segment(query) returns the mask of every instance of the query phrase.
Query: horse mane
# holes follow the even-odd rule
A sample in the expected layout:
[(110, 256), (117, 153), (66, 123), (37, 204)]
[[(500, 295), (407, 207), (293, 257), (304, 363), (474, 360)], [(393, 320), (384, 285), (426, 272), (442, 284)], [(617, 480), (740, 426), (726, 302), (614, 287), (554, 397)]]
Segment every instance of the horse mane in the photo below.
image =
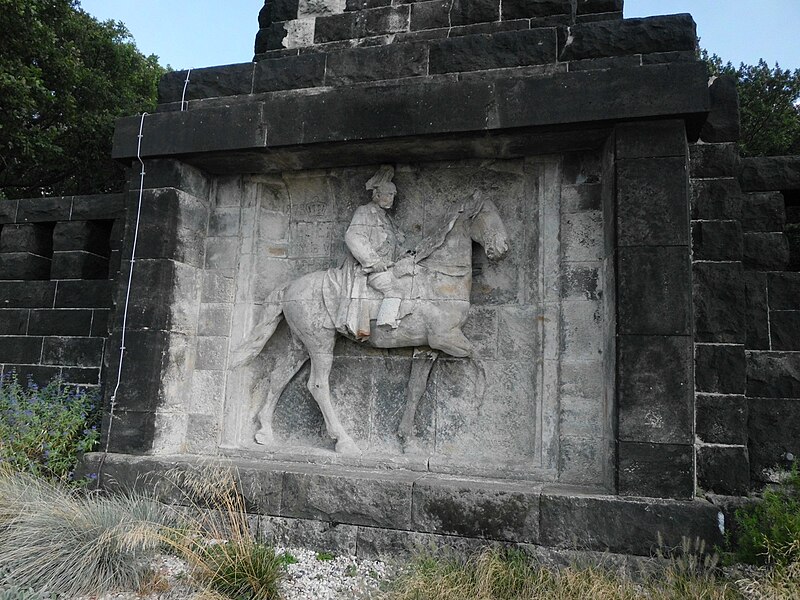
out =
[(448, 235), (455, 225), (457, 221), (467, 221), (476, 217), (481, 211), (484, 205), (484, 201), (480, 194), (476, 192), (470, 197), (462, 202), (456, 212), (440, 227), (431, 235), (426, 237), (418, 243), (413, 253), (415, 257), (415, 262), (420, 262), (429, 256), (437, 249), (443, 245)]

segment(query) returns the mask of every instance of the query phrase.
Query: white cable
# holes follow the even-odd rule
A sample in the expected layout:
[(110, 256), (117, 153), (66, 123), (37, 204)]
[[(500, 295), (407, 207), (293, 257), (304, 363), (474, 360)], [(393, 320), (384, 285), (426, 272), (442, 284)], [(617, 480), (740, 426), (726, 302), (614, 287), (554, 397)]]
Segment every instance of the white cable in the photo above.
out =
[(190, 67), (187, 72), (186, 78), (184, 84), (181, 102), (181, 111), (186, 111), (186, 104), (185, 99), (186, 93), (190, 79), (190, 75), (192, 70)]
[(121, 334), (119, 365), (115, 387), (110, 400), (109, 424), (106, 436), (105, 453), (107, 454), (110, 446), (111, 432), (113, 427), (117, 393), (119, 391), (125, 352), (125, 342), (129, 303), (138, 237), (143, 196), (145, 169), (145, 165), (141, 157), (141, 146), (143, 135), (143, 128), (144, 120), (148, 113), (144, 112), (141, 116), (140, 126), (138, 135), (137, 156), (141, 166), (139, 193), (135, 228), (134, 233), (125, 301), (123, 315)]

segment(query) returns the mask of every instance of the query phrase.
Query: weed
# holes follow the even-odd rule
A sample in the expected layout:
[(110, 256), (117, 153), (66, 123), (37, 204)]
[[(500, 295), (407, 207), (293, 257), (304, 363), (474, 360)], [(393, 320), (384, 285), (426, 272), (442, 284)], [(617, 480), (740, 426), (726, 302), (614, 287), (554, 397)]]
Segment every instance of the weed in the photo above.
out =
[(195, 574), (213, 590), (236, 600), (269, 600), (279, 597), (278, 584), (282, 576), (283, 563), (281, 557), (276, 555), (272, 548), (258, 543), (242, 543), (242, 539), (235, 542), (227, 542), (205, 545), (195, 551), (199, 569)]
[(345, 568), (344, 575), (347, 577), (355, 577), (357, 574), (357, 566), (354, 564), (350, 564)]
[(299, 562), (295, 556), (288, 552), (285, 552), (278, 556), (280, 560), (283, 565), (287, 565), (296, 564)]
[(330, 561), (335, 559), (335, 555), (333, 553), (326, 551), (321, 551), (316, 553), (316, 559), (319, 561)]

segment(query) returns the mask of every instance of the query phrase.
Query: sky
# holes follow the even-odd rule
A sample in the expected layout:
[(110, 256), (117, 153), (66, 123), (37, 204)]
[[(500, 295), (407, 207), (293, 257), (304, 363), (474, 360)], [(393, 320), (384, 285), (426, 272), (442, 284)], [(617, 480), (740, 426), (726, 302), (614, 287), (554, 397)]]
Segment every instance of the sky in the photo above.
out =
[[(254, 40), (258, 28), (257, 17), (264, 0), (81, 0), (82, 8), (100, 20), (112, 19), (123, 22), (132, 33), (139, 50), (145, 54), (157, 54), (162, 64), (178, 69), (193, 68), (247, 62), (252, 59)], [(771, 66), (777, 61), (783, 68), (800, 68), (800, 35), (795, 31), (800, 20), (800, 0), (625, 0), (625, 18), (689, 12), (697, 23), (702, 47), (737, 65), (741, 62), (753, 64), (763, 57)]]

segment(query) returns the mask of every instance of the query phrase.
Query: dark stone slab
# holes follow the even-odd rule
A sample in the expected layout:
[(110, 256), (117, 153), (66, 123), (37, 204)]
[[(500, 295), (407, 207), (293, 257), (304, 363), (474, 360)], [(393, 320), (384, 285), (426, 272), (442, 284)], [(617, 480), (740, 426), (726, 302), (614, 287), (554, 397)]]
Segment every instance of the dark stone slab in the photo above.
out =
[(614, 69), (622, 67), (635, 67), (640, 66), (641, 62), (639, 55), (631, 55), (633, 56), (610, 57), (597, 58), (569, 61), (568, 68), (570, 72), (579, 71), (601, 69)]
[(623, 10), (623, 0), (577, 0), (577, 15), (583, 15), (596, 13), (619, 12)]
[[(144, 189), (176, 188), (192, 196), (207, 205), (211, 183), (209, 175), (199, 169), (179, 160), (169, 159), (151, 159), (146, 162), (146, 176), (144, 180)], [(128, 194), (126, 199), (130, 208), (134, 206), (137, 199), (134, 195)], [(132, 191), (138, 192), (139, 186), (138, 176), (132, 183)], [(143, 208), (147, 208), (146, 202)]]
[(659, 52), (650, 53), (641, 55), (642, 64), (645, 65), (669, 63), (678, 62), (688, 62), (693, 63), (698, 61), (697, 54), (695, 50), (683, 50), (685, 51)]
[(252, 93), (254, 63), (250, 62), (222, 66), (197, 69), (192, 69), (188, 76), (189, 82), (186, 86), (187, 71), (175, 71), (165, 74), (159, 82), (159, 102), (164, 103), (185, 101), (224, 96), (232, 96)]
[(785, 199), (780, 192), (745, 193), (742, 209), (741, 223), (744, 232), (783, 232), (786, 222)]
[(307, 54), (261, 61), (256, 64), (253, 83), (253, 93), (281, 90), (317, 87), (323, 85), (325, 74), (325, 67), (326, 55), (321, 54)]
[(780, 271), (787, 268), (790, 259), (788, 239), (784, 233), (769, 233), (752, 232), (743, 234), (743, 262), (746, 267), (763, 271)]
[(618, 442), (618, 493), (624, 496), (641, 496), (688, 499), (694, 496), (694, 467), (693, 446), (689, 445), (637, 443), (635, 442)]
[(751, 398), (800, 398), (800, 354), (794, 353), (757, 351), (747, 351), (747, 380), (746, 395)]
[(390, 6), (318, 17), (315, 22), (314, 37), (314, 43), (316, 44), (367, 37), (400, 32), (408, 30), (410, 8), (407, 4), (399, 6)]
[(658, 157), (678, 157), (685, 158), (687, 154), (686, 129), (684, 121), (676, 120), (663, 120), (620, 124), (615, 129), (615, 150), (617, 159), (651, 158)]
[(768, 317), (767, 282), (767, 274), (754, 271), (745, 271), (743, 275), (745, 284), (746, 336), (746, 349), (766, 350), (770, 348)]
[(4, 308), (0, 310), (0, 335), (26, 335), (28, 328), (29, 310), (21, 309), (6, 309)]
[(357, 535), (357, 553), (359, 557), (372, 560), (382, 559), (387, 560), (410, 559), (423, 553), (432, 551), (441, 552), (448, 556), (471, 556), (483, 549), (489, 544), (486, 540), (453, 536), (414, 532), (368, 527), (359, 527)]
[(55, 295), (56, 285), (56, 281), (0, 281), (0, 304), (4, 308), (48, 308), (53, 306)]
[(800, 273), (790, 272), (782, 273), (770, 273), (766, 275), (769, 287), (769, 306), (771, 310), (800, 310)]
[(684, 502), (638, 498), (623, 498), (611, 496), (560, 495), (544, 491), (541, 500), (541, 525), (540, 540), (542, 545), (560, 548), (581, 548), (630, 554), (650, 556), (660, 547), (679, 548), (683, 539), (703, 538), (710, 549), (724, 541), (718, 525), (718, 510), (709, 503), (698, 500)]
[(345, 11), (353, 11), (389, 6), (392, 4), (392, 0), (346, 0)]
[[(130, 411), (121, 407), (114, 411), (114, 426), (111, 430), (113, 434), (108, 448), (110, 452), (138, 455), (152, 450), (155, 434), (155, 416), (154, 412)], [(101, 431), (104, 436), (108, 434), (110, 421), (109, 412), (104, 412)], [(105, 436), (101, 441), (101, 445), (105, 448)]]
[(65, 252), (54, 252), (50, 274), (51, 279), (107, 279), (109, 275), (109, 258), (92, 253), (80, 251), (67, 251)]
[(620, 11), (616, 12), (598, 13), (591, 14), (577, 15), (575, 19), (576, 23), (584, 23), (601, 21), (612, 20), (619, 20), (623, 19), (623, 13)]
[(711, 395), (699, 393), (696, 397), (696, 434), (702, 442), (712, 444), (741, 445), (747, 444), (747, 432), (748, 422), (747, 399), (741, 395)]
[(259, 536), (264, 543), (274, 546), (280, 546), (286, 548), (313, 548), (318, 552), (329, 552), (335, 555), (352, 556), (356, 554), (357, 548), (357, 537), (360, 527), (351, 525), (300, 519), (267, 516), (259, 519)]
[(685, 157), (651, 158), (618, 160), (616, 177), (617, 193), (617, 243), (621, 246), (668, 246), (685, 245), (689, 243), (689, 199)]
[[(512, 31), (532, 28), (529, 19), (519, 19), (515, 20), (509, 20), (500, 22), (480, 23), (450, 27), (445, 29), (446, 35), (441, 37), (458, 37), (468, 35), (486, 33), (496, 33), (504, 31)], [(553, 26), (555, 23), (541, 26)]]
[(556, 35), (554, 29), (539, 29), (496, 33), (492, 35), (471, 35), (434, 42), (430, 49), (430, 73), (445, 73), (521, 66), (555, 62)]
[(665, 337), (624, 335), (617, 338), (618, 436), (620, 440), (666, 444), (689, 444), (693, 438), (693, 394), (691, 382), (692, 372), (692, 344), (690, 336), (671, 336)]
[(5, 364), (3, 367), (3, 376), (9, 376), (12, 374), (16, 374), (21, 383), (26, 383), (28, 378), (39, 386), (44, 388), (52, 379), (60, 377), (62, 369), (56, 366), (48, 366), (25, 364)]
[(745, 348), (741, 345), (735, 345), (697, 344), (695, 348), (695, 390), (702, 392), (708, 392), (724, 394), (744, 394), (746, 379)]
[(425, 46), (417, 44), (399, 44), (347, 50), (328, 55), (327, 65), (323, 64), (326, 85), (346, 85), (359, 82), (427, 75), (428, 65), (428, 51)]
[(5, 253), (0, 253), (0, 279), (9, 280), (43, 280), (50, 279), (51, 258), (27, 252), (7, 252)]
[(81, 250), (108, 257), (110, 249), (110, 236), (112, 221), (107, 220), (91, 221), (84, 221), (76, 220), (74, 221), (56, 223), (52, 231), (52, 247), (53, 251)]
[(124, 211), (124, 194), (101, 194), (99, 195), (77, 196), (73, 197), (71, 217), (72, 220), (92, 220), (115, 219), (123, 215)]
[(404, 476), (383, 477), (379, 474), (368, 473), (338, 472), (332, 469), (326, 474), (288, 472), (284, 474), (281, 516), (310, 519), (376, 527), (386, 527), (408, 529), (411, 521), (412, 482), (419, 476), (410, 475)]
[[(259, 29), (256, 35), (254, 46), (254, 50), (256, 58), (274, 50), (283, 51), (283, 41), (287, 34), (285, 26), (285, 22), (274, 22), (263, 28)], [(295, 55), (297, 53), (296, 49), (291, 49)]]
[(45, 364), (66, 366), (93, 367), (101, 365), (105, 339), (100, 338), (80, 337), (44, 337), (41, 362)]
[(781, 157), (754, 157), (742, 159), (742, 167), (740, 175), (740, 181), (744, 191), (775, 191), (796, 190), (800, 189), (800, 156), (783, 156)]
[(298, 0), (265, 0), (265, 4), (259, 12), (258, 21), (260, 28), (265, 28), (274, 22), (288, 21), (298, 18), (298, 8), (299, 4)]
[(691, 298), (689, 249), (681, 247), (660, 247), (652, 248), (624, 247), (618, 250), (618, 280), (617, 287), (618, 329), (621, 334), (687, 335), (691, 332)]
[(18, 201), (6, 199), (0, 202), (0, 224), (14, 223), (16, 219), (16, 216)]
[(713, 78), (709, 87), (711, 102), (711, 109), (708, 118), (701, 131), (701, 140), (709, 143), (734, 142), (738, 140), (740, 135), (739, 102), (735, 79), (731, 76), (724, 75)]
[(743, 244), (741, 226), (739, 221), (694, 221), (692, 225), (692, 238), (693, 260), (721, 261), (738, 261), (742, 259)]
[(24, 223), (22, 224), (7, 224), (0, 229), (0, 253), (29, 253), (48, 258), (53, 249), (53, 225), (49, 223)]
[(800, 455), (800, 402), (797, 398), (781, 399), (753, 398), (748, 401), (749, 418), (748, 423), (748, 446), (752, 479), (761, 482), (775, 481), (775, 470), (780, 469), (785, 470), (792, 465), (786, 454), (790, 454), (795, 458)]
[(111, 310), (93, 310), (93, 315), (90, 335), (93, 337), (107, 337), (109, 333), (109, 325)]
[(692, 180), (690, 188), (691, 194), (692, 218), (706, 220), (736, 220), (741, 218), (743, 200), (744, 196), (736, 180), (731, 178), (723, 178), (707, 180)]
[(473, 481), (456, 481), (429, 477), (415, 482), (413, 492), (412, 529), (433, 533), (532, 543), (538, 542), (539, 500), (539, 490), (525, 485), (495, 482), (483, 484)]
[(770, 311), (770, 331), (773, 350), (797, 351), (800, 350), (800, 310), (792, 311)]
[(572, 2), (569, 0), (504, 0), (502, 4), (502, 16), (504, 20), (545, 17), (556, 15), (561, 15), (572, 16)]
[(690, 169), (691, 177), (702, 178), (728, 178), (736, 176), (740, 167), (740, 158), (737, 146), (733, 143), (708, 144), (698, 143), (690, 145)]
[(697, 471), (698, 485), (702, 490), (727, 495), (745, 495), (749, 492), (750, 484), (750, 465), (747, 447), (718, 447), (700, 446), (697, 451)]
[[(478, 23), (498, 21), (500, 16), (500, 2), (496, 0), (456, 0), (452, 2), (440, 0), (414, 3), (411, 9), (410, 26), (410, 31), (417, 31)], [(516, 19), (520, 17), (508, 17)]]
[(16, 215), (16, 223), (35, 222), (47, 222), (68, 220), (70, 215), (72, 196), (61, 197), (24, 199), (19, 200)]
[(111, 295), (114, 281), (93, 280), (89, 281), (59, 281), (54, 307), (59, 308), (107, 308), (111, 306)]
[(101, 368), (65, 367), (61, 369), (61, 377), (65, 383), (76, 385), (99, 385), (102, 383), (100, 378), (101, 374)]
[(43, 309), (30, 311), (30, 319), (28, 331), (28, 335), (71, 336), (89, 336), (91, 332), (92, 316), (92, 310)]
[(42, 350), (42, 337), (24, 336), (2, 336), (0, 339), (0, 363), (39, 364)]
[(746, 316), (745, 293), (742, 267), (741, 263), (694, 263), (693, 268), (693, 291), (696, 340), (700, 342), (721, 343), (744, 343), (746, 331), (745, 314)]
[(695, 50), (697, 43), (695, 22), (688, 13), (675, 15), (637, 19), (607, 20), (590, 23), (578, 24), (570, 29), (570, 36), (560, 53), (559, 60), (566, 61), (589, 58), (672, 51)]

